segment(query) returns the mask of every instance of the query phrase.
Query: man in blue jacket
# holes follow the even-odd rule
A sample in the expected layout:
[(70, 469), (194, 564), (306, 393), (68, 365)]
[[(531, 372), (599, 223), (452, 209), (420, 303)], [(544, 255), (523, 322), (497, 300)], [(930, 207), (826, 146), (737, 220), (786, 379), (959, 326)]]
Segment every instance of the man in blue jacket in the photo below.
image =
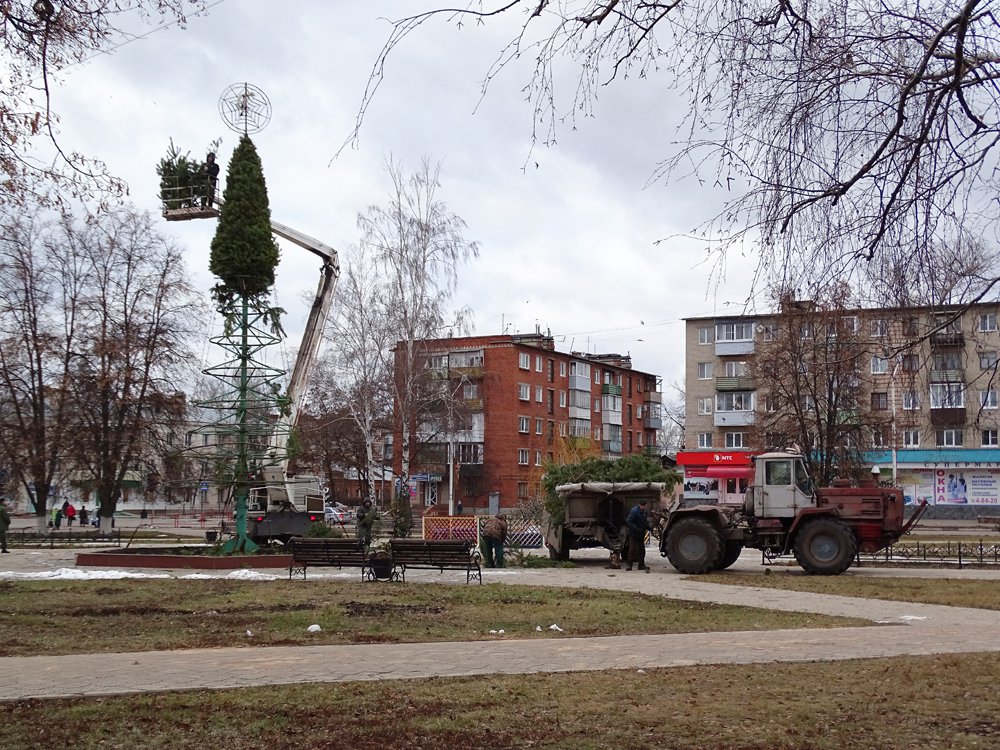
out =
[(645, 536), (651, 529), (647, 514), (649, 499), (642, 499), (631, 510), (626, 519), (626, 523), (628, 539), (627, 548), (626, 570), (631, 570), (634, 563), (638, 563), (638, 569), (648, 572), (649, 568), (645, 564)]

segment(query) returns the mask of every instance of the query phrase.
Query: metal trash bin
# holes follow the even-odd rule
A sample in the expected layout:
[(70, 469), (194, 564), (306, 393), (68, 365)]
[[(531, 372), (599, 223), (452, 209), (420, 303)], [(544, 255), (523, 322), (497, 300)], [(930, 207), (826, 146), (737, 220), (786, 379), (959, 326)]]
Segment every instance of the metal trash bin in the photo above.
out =
[(218, 537), (218, 530), (210, 530), (205, 532), (205, 541), (208, 543), (213, 543), (217, 541)]

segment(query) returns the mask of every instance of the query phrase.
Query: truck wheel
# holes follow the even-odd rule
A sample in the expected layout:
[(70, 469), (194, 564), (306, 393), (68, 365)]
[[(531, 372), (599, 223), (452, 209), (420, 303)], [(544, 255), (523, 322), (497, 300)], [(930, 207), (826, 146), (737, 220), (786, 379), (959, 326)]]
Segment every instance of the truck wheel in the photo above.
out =
[(852, 564), (857, 553), (857, 543), (849, 528), (840, 521), (832, 518), (819, 518), (810, 521), (797, 533), (794, 545), (794, 555), (800, 566), (811, 575), (837, 575), (847, 570)]
[(710, 521), (699, 517), (683, 518), (672, 526), (667, 533), (666, 547), (668, 560), (675, 569), (685, 574), (701, 574), (717, 568), (723, 555), (724, 547), (720, 532)]
[(715, 570), (724, 570), (729, 568), (737, 561), (741, 554), (743, 549), (743, 545), (740, 541), (728, 540), (724, 542), (724, 550), (720, 562)]
[(549, 556), (550, 559), (556, 561), (568, 561), (570, 558), (570, 543), (572, 539), (572, 534), (564, 530), (560, 536), (560, 546), (559, 551), (548, 546)]

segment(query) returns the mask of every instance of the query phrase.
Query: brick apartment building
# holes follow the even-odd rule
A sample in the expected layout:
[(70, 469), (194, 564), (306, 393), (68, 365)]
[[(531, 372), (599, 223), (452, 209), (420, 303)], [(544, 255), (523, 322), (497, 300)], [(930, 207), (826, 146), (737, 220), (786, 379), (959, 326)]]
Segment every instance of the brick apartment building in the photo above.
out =
[[(858, 373), (865, 410), (882, 421), (879, 429), (868, 432), (865, 456), (882, 470), (883, 479), (901, 485), (909, 503), (929, 499), (935, 517), (966, 517), (1000, 503), (1000, 385), (997, 362), (1000, 345), (997, 304), (978, 304), (967, 307), (921, 307), (843, 310), (838, 323), (857, 335), (863, 350)], [(781, 325), (799, 325), (796, 336), (836, 336), (836, 330), (821, 330), (778, 313), (753, 316), (702, 317), (686, 319), (686, 393), (685, 450), (678, 458), (685, 472), (685, 494), (725, 503), (739, 497), (751, 470), (750, 453), (775, 446), (752, 445), (753, 425), (770, 408), (768, 382), (756, 382), (747, 366), (776, 336)]]
[[(660, 455), (656, 435), (661, 426), (661, 394), (656, 375), (633, 370), (629, 356), (557, 352), (552, 336), (540, 333), (528, 335), (501, 335), (445, 338), (421, 342), (422, 361), (429, 377), (443, 381), (462, 407), (461, 423), (444, 430), (418, 430), (417, 452), (410, 468), (410, 496), (414, 507), (461, 501), (465, 511), (515, 507), (519, 501), (538, 496), (544, 463), (576, 459), (582, 456), (618, 457), (629, 454)], [(398, 426), (393, 439), (393, 467), (398, 476), (402, 466), (401, 435)]]

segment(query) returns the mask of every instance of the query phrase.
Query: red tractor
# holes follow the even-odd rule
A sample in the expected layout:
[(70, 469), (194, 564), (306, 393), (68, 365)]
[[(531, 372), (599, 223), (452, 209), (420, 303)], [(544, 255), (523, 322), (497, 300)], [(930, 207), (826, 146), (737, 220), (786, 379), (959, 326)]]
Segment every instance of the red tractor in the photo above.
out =
[(814, 489), (800, 453), (773, 452), (755, 456), (754, 476), (741, 509), (706, 505), (673, 509), (660, 519), (660, 551), (680, 573), (697, 574), (728, 568), (735, 562), (745, 547), (761, 550), (770, 559), (793, 553), (800, 567), (812, 574), (837, 575), (849, 569), (859, 551), (875, 552), (892, 545), (916, 523), (927, 505), (923, 503), (907, 522), (904, 518), (904, 501), (900, 488), (879, 487), (875, 481), (864, 483), (871, 486), (851, 486), (848, 480), (835, 480), (833, 487)]

